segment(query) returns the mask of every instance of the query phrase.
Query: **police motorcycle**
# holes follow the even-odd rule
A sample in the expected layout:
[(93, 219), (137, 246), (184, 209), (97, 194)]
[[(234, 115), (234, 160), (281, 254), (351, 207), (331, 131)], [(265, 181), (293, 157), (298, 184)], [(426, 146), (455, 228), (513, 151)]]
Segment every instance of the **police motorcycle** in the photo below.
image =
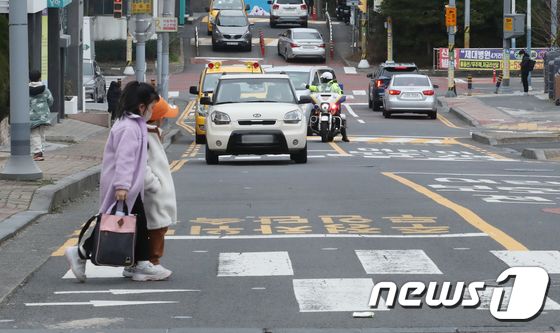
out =
[(309, 126), (312, 132), (320, 136), (322, 142), (332, 142), (338, 134), (342, 134), (344, 117), (341, 113), (341, 104), (345, 101), (346, 97), (337, 93), (327, 92), (321, 92), (310, 95), (313, 101), (313, 109), (311, 114)]

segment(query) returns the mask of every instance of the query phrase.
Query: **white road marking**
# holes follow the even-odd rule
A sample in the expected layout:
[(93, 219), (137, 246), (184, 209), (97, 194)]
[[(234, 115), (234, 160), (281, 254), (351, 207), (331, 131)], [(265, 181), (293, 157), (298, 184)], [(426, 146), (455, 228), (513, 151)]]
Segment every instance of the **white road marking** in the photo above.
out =
[(234, 253), (220, 253), (219, 258), (218, 277), (260, 276), (289, 276), (294, 275), (288, 252), (282, 251), (277, 252), (256, 252)]
[(57, 295), (74, 294), (101, 294), (124, 295), (142, 294), (155, 293), (166, 293), (189, 292), (200, 292), (200, 290), (188, 289), (111, 289), (107, 290), (91, 290), (69, 291), (56, 291), (53, 293)]
[(179, 91), (169, 91), (168, 93), (168, 97), (171, 98), (178, 98), (180, 93)]
[(357, 71), (355, 67), (344, 67), (344, 72), (347, 74), (357, 74)]
[(357, 121), (362, 124), (365, 124), (365, 121), (361, 119), (358, 119)]
[(455, 238), (478, 237), (490, 237), (484, 233), (460, 233), (458, 234), (449, 234), (427, 235), (381, 235), (359, 234), (304, 234), (282, 235), (242, 235), (220, 236), (199, 236), (181, 235), (165, 236), (165, 240), (229, 240), (266, 239), (271, 238), (278, 239), (283, 239), (300, 238), (304, 239), (309, 238), (387, 238), (391, 239), (393, 238), (397, 239), (418, 238)]
[(334, 251), (339, 249), (337, 248), (322, 248), (322, 250), (327, 251)]
[(264, 287), (254, 287), (250, 289), (254, 290), (266, 290), (266, 288)]
[(443, 274), (432, 260), (426, 254), (423, 250), (354, 250), (367, 274)]
[(370, 318), (374, 317), (374, 312), (370, 311), (367, 311), (363, 312), (354, 312), (353, 314), (353, 318)]
[(366, 96), (366, 94), (367, 94), (365, 90), (353, 90), (353, 95), (358, 96)]
[(204, 250), (196, 250), (191, 252), (195, 253), (208, 253), (208, 251)]
[(3, 319), (5, 320), (0, 320), (0, 323), (4, 323), (13, 322), (16, 320), (7, 319)]
[[(299, 305), (300, 312), (343, 312), (366, 311), (372, 311), (369, 307), (369, 300), (373, 284), (372, 279), (293, 279), (294, 294)], [(388, 310), (383, 299), (379, 303), (378, 311)]]
[[(487, 287), (483, 290), (479, 290), (480, 300), (481, 300), (480, 304), (477, 308), (477, 310), (490, 310), (490, 303), (495, 287)], [(560, 310), (560, 305), (554, 301), (547, 297), (546, 302), (545, 300), (544, 310)], [(504, 297), (502, 301), (502, 305), (508, 305), (512, 290), (512, 287), (500, 287), (504, 289)]]
[(252, 58), (234, 57), (196, 57), (193, 59), (197, 60), (216, 61), (226, 61), (230, 60), (241, 61), (254, 61), (259, 62), (263, 60), (263, 58)]
[(346, 105), (345, 103), (346, 110), (347, 108), (348, 113), (350, 113), (353, 117), (358, 118), (359, 116), (355, 113), (350, 105)]
[(408, 172), (404, 171), (406, 172), (394, 172), (397, 174), (406, 174), (429, 175), (438, 175), (461, 176), (469, 176), (496, 177), (518, 177), (539, 178), (560, 178), (560, 176), (540, 175), (531, 175), (509, 174), (468, 174), (448, 173), (444, 173), (422, 172)]
[(550, 274), (560, 274), (560, 251), (491, 251), (495, 256), (511, 267), (522, 266), (535, 266), (543, 268)]
[(312, 158), (326, 158), (326, 156), (322, 155), (312, 155), (307, 157), (309, 158), (307, 159)]
[(192, 319), (192, 317), (190, 316), (174, 316), (171, 318), (178, 319)]
[(345, 105), (361, 106), (367, 106), (370, 104), (366, 103), (346, 103)]
[(350, 99), (354, 99), (356, 98), (352, 95), (346, 95), (346, 99), (348, 100)]
[(25, 303), (25, 306), (31, 307), (46, 306), (67, 306), (86, 305), (90, 305), (96, 307), (104, 307), (121, 306), (142, 305), (165, 304), (175, 304), (180, 302), (174, 301), (119, 301), (93, 300), (86, 302), (63, 302), (41, 303)]

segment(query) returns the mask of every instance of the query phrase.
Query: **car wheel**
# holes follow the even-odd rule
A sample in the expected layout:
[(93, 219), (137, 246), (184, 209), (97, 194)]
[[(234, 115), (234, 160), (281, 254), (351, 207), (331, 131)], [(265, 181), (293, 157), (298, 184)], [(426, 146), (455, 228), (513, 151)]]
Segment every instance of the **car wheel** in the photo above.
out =
[(207, 35), (210, 36), (212, 35), (212, 31), (211, 30), (207, 30)]
[(290, 159), (294, 161), (294, 162), (298, 164), (302, 164), (307, 162), (307, 145), (306, 147), (298, 152), (290, 154)]
[(204, 144), (206, 143), (206, 139), (205, 135), (196, 134), (195, 137), (195, 143), (198, 144)]
[(252, 44), (251, 43), (249, 44), (248, 45), (245, 50), (248, 52), (252, 52)]
[(370, 96), (369, 91), (369, 87), (368, 89), (368, 108), (369, 108), (373, 110), (374, 106), (373, 108), (373, 103)]
[(306, 20), (305, 22), (300, 25), (304, 28), (307, 28), (308, 27), (308, 23)]
[(437, 111), (433, 112), (428, 113), (429, 118), (432, 119), (437, 119)]
[(280, 49), (280, 47), (278, 44), (277, 49), (277, 54), (280, 56), (282, 56)]
[(271, 20), (269, 24), (271, 28), (276, 28), (277, 24)]
[(391, 117), (391, 113), (386, 111), (383, 111), (383, 115), (385, 118), (389, 118)]
[(382, 103), (376, 102), (372, 102), (373, 106), (373, 111), (381, 111), (381, 107)]
[(309, 125), (307, 128), (307, 136), (313, 136), (314, 132), (313, 134), (313, 131)]
[(208, 145), (206, 145), (205, 152), (205, 159), (207, 164), (210, 165), (217, 165), (219, 162), (219, 155), (213, 152), (209, 149)]

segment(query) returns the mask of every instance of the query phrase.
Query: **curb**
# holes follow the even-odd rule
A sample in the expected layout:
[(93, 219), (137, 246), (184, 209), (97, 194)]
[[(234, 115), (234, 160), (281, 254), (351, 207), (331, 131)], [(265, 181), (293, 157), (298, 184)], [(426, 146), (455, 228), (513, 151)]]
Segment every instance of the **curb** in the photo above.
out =
[[(479, 127), (481, 126), (479, 122), (475, 119), (471, 117), (468, 113), (464, 112), (460, 109), (457, 109), (453, 107), (448, 107), (449, 112), (452, 113), (464, 121), (469, 125), (475, 127)], [(446, 102), (443, 103), (447, 104)]]
[[(518, 135), (504, 136), (502, 137), (493, 135), (493, 133), (477, 132), (472, 132), (471, 137), (474, 141), (485, 144), (494, 146), (499, 145), (509, 144), (528, 143), (541, 143), (560, 142), (560, 136), (553, 134), (525, 134), (517, 132)], [(551, 151), (558, 150), (556, 149), (550, 149)], [(545, 151), (548, 149), (540, 149)]]
[[(0, 223), (0, 244), (16, 235), (18, 232), (44, 215), (51, 213), (57, 207), (80, 195), (84, 192), (93, 190), (98, 187), (100, 179), (101, 165), (98, 165), (91, 168), (58, 180), (56, 184), (48, 185), (38, 188), (34, 194), (28, 210), (16, 213)], [(166, 150), (181, 134), (180, 129), (171, 129), (165, 137), (164, 144)]]
[(522, 151), (522, 155), (524, 158), (538, 160), (555, 160), (560, 159), (560, 149), (539, 149), (527, 148)]

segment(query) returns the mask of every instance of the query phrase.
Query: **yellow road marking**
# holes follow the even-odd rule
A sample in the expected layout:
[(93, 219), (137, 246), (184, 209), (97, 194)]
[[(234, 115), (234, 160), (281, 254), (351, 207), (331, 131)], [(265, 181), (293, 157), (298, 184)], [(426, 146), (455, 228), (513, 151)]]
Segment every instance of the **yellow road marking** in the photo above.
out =
[(173, 173), (180, 170), (187, 162), (189, 160), (183, 159), (179, 161), (171, 171)]
[(352, 156), (344, 150), (334, 142), (329, 142), (329, 145), (342, 156)]
[(174, 160), (174, 161), (170, 163), (169, 168), (170, 166), (170, 170), (172, 170), (176, 165), (179, 161), (180, 160)]
[(438, 112), (437, 119), (440, 121), (445, 125), (448, 127), (453, 128), (460, 129), (463, 127), (459, 127), (455, 125), (445, 117), (439, 113)]
[(60, 256), (64, 256), (64, 253), (67, 247), (76, 246), (78, 242), (78, 238), (72, 238), (70, 239), (69, 239), (58, 249), (51, 254), (51, 256), (60, 257)]
[(495, 153), (493, 153), (481, 148), (455, 140), (456, 144), (460, 145), (467, 148), (478, 152), (486, 155), (493, 158), (500, 160), (507, 160), (509, 159), (505, 157)]
[(195, 100), (191, 100), (187, 105), (185, 109), (181, 115), (176, 122), (176, 124), (180, 127), (184, 129), (191, 134), (195, 134), (195, 129), (191, 126), (184, 123), (185, 119), (187, 118), (195, 104)]
[(500, 244), (507, 250), (514, 251), (528, 251), (528, 248), (501, 230), (491, 225), (471, 210), (453, 202), (437, 193), (431, 191), (425, 187), (415, 183), (405, 178), (390, 172), (382, 172), (383, 175), (393, 179), (402, 184), (409, 187), (431, 199), (437, 203), (453, 211), (474, 227), (483, 232)]
[(168, 236), (170, 236), (175, 235), (176, 231), (173, 229), (168, 229), (165, 235)]

